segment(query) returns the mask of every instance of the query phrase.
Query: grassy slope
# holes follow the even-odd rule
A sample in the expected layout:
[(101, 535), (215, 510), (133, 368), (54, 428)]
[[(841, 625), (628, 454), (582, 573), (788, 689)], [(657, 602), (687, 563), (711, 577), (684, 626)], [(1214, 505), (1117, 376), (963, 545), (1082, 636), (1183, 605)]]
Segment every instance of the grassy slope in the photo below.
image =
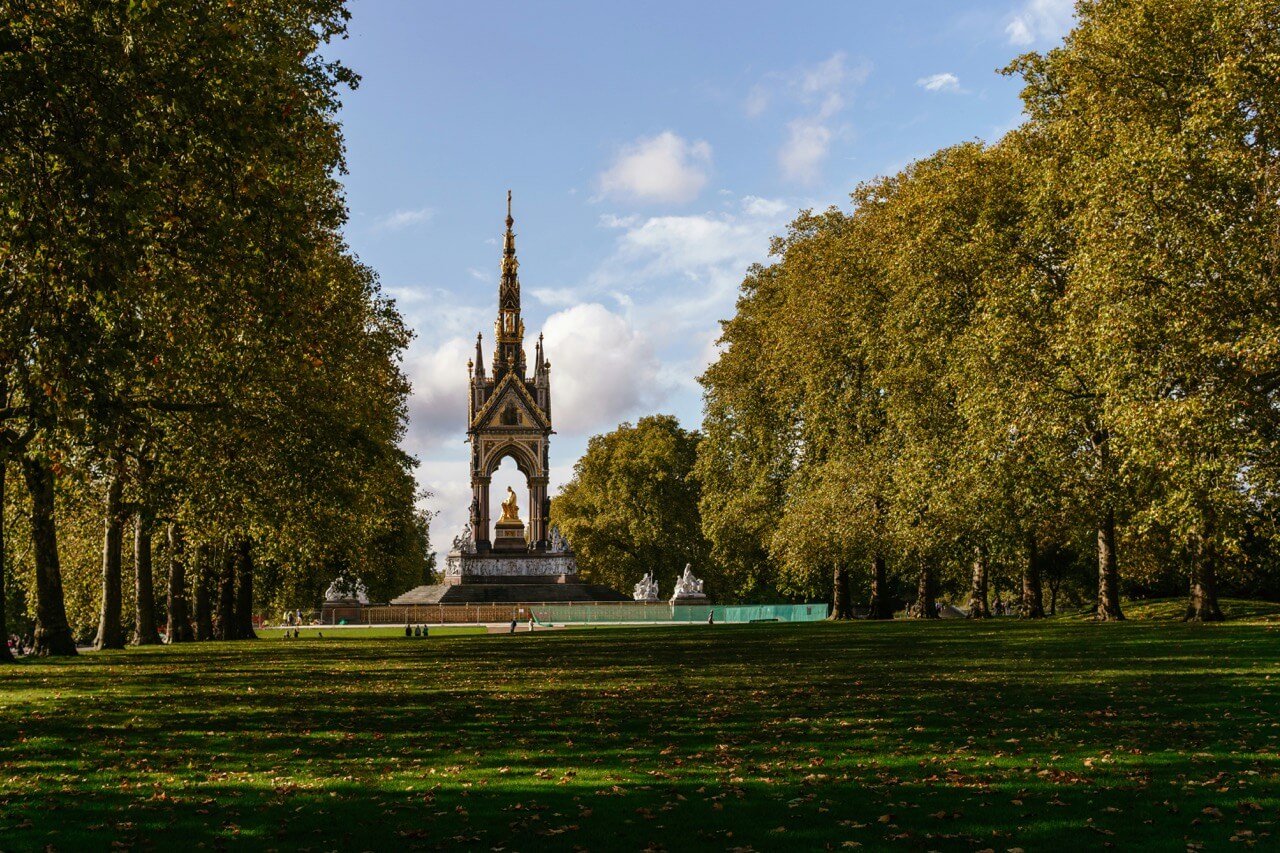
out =
[(910, 850), (1185, 848), (1189, 842), (1212, 850), (1274, 844), (1280, 825), (1280, 624), (1265, 621), (1206, 626), (1147, 620), (1106, 626), (1061, 618), (1045, 624), (940, 622), (644, 628), (430, 639), (330, 639), (144, 649), (0, 668), (0, 850), (232, 846), (287, 849), (588, 848), (599, 849), (790, 849), (854, 844)]

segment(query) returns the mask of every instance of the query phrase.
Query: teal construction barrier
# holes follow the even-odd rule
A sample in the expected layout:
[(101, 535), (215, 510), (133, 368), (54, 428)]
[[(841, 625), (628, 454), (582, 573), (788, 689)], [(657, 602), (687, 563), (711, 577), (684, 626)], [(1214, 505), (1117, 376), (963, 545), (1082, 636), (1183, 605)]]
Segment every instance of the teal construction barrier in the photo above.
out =
[(758, 622), (797, 622), (820, 621), (827, 617), (828, 607), (825, 603), (796, 605), (788, 604), (766, 605), (672, 605), (665, 603), (637, 603), (592, 603), (535, 605), (530, 608), (536, 620), (543, 624), (616, 624), (656, 622), (669, 623), (707, 623), (710, 616), (715, 623), (728, 624)]

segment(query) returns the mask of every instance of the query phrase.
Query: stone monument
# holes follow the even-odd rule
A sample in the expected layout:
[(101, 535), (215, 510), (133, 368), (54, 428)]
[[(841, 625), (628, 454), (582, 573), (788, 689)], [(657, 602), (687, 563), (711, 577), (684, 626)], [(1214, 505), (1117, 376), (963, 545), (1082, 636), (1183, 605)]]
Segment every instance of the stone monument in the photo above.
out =
[(335, 624), (345, 621), (359, 621), (361, 608), (369, 604), (366, 586), (359, 578), (342, 575), (335, 579), (326, 589), (321, 609), (321, 621), (325, 624)]
[(682, 574), (677, 578), (670, 604), (675, 605), (704, 605), (710, 602), (703, 591), (703, 581), (695, 577), (691, 570), (691, 564), (686, 564)]
[[(549, 439), (552, 433), (550, 362), (545, 356), (541, 334), (536, 343), (531, 375), (526, 360), (510, 191), (498, 290), (498, 312), (494, 326), (496, 342), (489, 371), (485, 366), (482, 335), (478, 335), (474, 360), (468, 362), (468, 429), (472, 496), (469, 521), (446, 558), (444, 584), (416, 589), (394, 600), (391, 604), (493, 602), (623, 601), (627, 597), (607, 587), (581, 584), (570, 545), (549, 522)], [(528, 484), (526, 521), (521, 519), (518, 495), (509, 486), (499, 517), (491, 526), (489, 492), (492, 475), (506, 458), (512, 459)]]
[(644, 575), (640, 582), (635, 585), (633, 592), (633, 600), (641, 602), (655, 602), (659, 600), (658, 585), (654, 579), (651, 571)]

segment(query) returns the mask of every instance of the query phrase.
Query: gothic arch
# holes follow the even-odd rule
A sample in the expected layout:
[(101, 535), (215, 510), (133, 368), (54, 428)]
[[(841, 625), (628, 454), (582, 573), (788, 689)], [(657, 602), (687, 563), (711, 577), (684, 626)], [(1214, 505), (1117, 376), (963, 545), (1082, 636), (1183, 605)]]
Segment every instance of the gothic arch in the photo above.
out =
[(491, 477), (500, 466), (504, 459), (511, 458), (515, 463), (520, 472), (528, 479), (547, 476), (534, 451), (513, 441), (490, 450), (484, 460), (482, 469), (484, 477)]

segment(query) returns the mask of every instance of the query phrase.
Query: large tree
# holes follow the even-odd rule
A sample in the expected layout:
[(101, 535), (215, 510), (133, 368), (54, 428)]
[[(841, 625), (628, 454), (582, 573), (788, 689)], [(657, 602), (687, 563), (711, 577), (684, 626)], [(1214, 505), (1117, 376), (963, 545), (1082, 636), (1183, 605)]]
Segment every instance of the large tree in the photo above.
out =
[(659, 415), (642, 418), (634, 425), (624, 424), (611, 433), (591, 438), (585, 455), (574, 465), (574, 476), (552, 501), (552, 519), (573, 547), (583, 578), (627, 591), (646, 573), (651, 572), (660, 585), (670, 588), (687, 563), (705, 581), (708, 594), (722, 599), (733, 596), (709, 559), (710, 549), (700, 529), (698, 509), (700, 490), (693, 471), (700, 434), (682, 429), (674, 416)]
[(370, 272), (355, 261), (337, 236), (346, 214), (337, 177), (343, 166), (336, 93), (355, 76), (315, 53), (324, 42), (343, 33), (347, 15), (340, 0), (265, 0), (253, 3), (41, 3), (1, 0), (0, 22), (0, 178), (4, 311), (0, 363), (9, 397), (0, 417), (20, 430), (22, 465), (32, 505), (38, 652), (74, 652), (63, 608), (54, 512), (59, 478), (74, 470), (102, 484), (104, 529), (100, 646), (121, 644), (122, 527), (134, 515), (137, 641), (155, 639), (150, 539), (159, 520), (184, 525), (191, 541), (234, 551), (239, 634), (253, 605), (253, 561), (244, 543), (283, 539), (276, 550), (369, 549), (408, 525), (415, 496), (405, 474), (412, 461), (398, 450), (407, 386), (397, 363), (408, 334)]
[[(1086, 367), (1100, 404), (1092, 441), (1107, 477), (1136, 499), (1129, 514), (1135, 534), (1157, 532), (1173, 547), (1165, 559), (1188, 564), (1191, 586), (1188, 619), (1219, 619), (1214, 582), (1220, 565), (1249, 536), (1250, 518), (1274, 505), (1277, 378), (1274, 343), (1280, 323), (1277, 232), (1280, 227), (1280, 73), (1280, 7), (1262, 0), (1099, 0), (1079, 5), (1080, 23), (1059, 49), (1020, 60), (1033, 127), (1052, 142), (1045, 163), (1055, 176), (1072, 236), (1069, 285), (1064, 304), (1068, 345)], [(1117, 603), (1113, 570), (1118, 506), (1101, 496), (1099, 615), (1106, 618)]]

